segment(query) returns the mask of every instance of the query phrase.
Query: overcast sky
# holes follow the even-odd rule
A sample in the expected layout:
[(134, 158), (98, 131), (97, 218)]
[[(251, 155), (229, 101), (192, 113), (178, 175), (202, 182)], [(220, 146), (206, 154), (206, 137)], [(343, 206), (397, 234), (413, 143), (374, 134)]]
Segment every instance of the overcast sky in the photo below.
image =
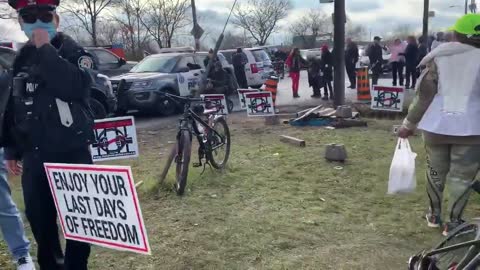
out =
[[(423, 8), (423, 1), (419, 0), (346, 0), (347, 10), (347, 15), (354, 24), (359, 24), (364, 25), (369, 32), (365, 38), (369, 38), (369, 34), (376, 35), (386, 35), (400, 25), (408, 24), (417, 32), (421, 31)], [(210, 36), (217, 36), (222, 29), (230, 8), (234, 1), (232, 0), (197, 0), (201, 26), (211, 33)], [(464, 11), (463, 4), (464, 0), (432, 0), (430, 9), (436, 11), (436, 17), (431, 19), (431, 29), (438, 30), (442, 29), (444, 30), (454, 22)], [(333, 4), (320, 4), (318, 0), (292, 0), (293, 8), (288, 18), (281, 23), (284, 30), (288, 28), (289, 23), (312, 9), (321, 9), (327, 14), (332, 14), (333, 10)], [(9, 30), (7, 31), (0, 31), (0, 39), (6, 38), (23, 39), (23, 35), (17, 25), (3, 22), (1, 24)], [(278, 44), (290, 37), (285, 31), (281, 31), (273, 36), (269, 42)], [(233, 30), (232, 25), (228, 29)], [(451, 8), (452, 4), (456, 7)], [(246, 0), (238, 0), (241, 2)]]
[[(346, 0), (347, 11), (347, 15), (353, 24), (360, 24), (366, 27), (368, 32), (365, 38), (369, 38), (371, 32), (372, 36), (388, 34), (400, 25), (410, 25), (413, 31), (420, 33), (422, 28), (423, 12), (423, 1), (419, 0)], [(435, 11), (436, 17), (430, 20), (432, 30), (445, 30), (455, 22), (464, 12), (464, 0), (430, 0), (431, 10)], [(197, 0), (199, 8), (202, 10), (201, 14), (206, 14), (203, 21), (207, 28), (215, 28), (219, 31), (221, 30), (220, 23), (225, 20), (228, 14), (229, 8), (232, 4), (234, 0)], [(308, 12), (313, 9), (320, 9), (328, 15), (333, 14), (333, 4), (320, 4), (318, 0), (291, 0), (294, 8), (290, 13), (289, 17), (280, 24), (287, 30), (289, 24)], [(284, 31), (280, 31), (268, 42), (273, 43), (279, 43), (290, 36)], [(210, 24), (210, 19), (214, 22)]]

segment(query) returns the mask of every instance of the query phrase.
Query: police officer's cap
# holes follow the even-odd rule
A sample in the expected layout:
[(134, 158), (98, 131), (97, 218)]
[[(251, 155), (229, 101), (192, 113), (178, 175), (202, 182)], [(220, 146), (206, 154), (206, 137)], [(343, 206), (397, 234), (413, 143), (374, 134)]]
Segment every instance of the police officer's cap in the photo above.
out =
[(27, 8), (40, 7), (55, 10), (58, 5), (59, 5), (60, 1), (61, 0), (8, 0), (8, 2), (10, 6), (18, 11), (23, 10), (21, 9)]

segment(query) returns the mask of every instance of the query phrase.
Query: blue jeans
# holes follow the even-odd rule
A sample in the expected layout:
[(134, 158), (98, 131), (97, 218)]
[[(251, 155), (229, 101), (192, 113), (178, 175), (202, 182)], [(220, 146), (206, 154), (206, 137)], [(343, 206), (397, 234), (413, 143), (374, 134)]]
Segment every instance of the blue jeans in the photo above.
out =
[(18, 210), (12, 199), (10, 189), (7, 180), (7, 172), (4, 160), (4, 153), (2, 148), (0, 148), (0, 228), (10, 250), (16, 260), (29, 255), (29, 248), (30, 244), (25, 236), (24, 227)]

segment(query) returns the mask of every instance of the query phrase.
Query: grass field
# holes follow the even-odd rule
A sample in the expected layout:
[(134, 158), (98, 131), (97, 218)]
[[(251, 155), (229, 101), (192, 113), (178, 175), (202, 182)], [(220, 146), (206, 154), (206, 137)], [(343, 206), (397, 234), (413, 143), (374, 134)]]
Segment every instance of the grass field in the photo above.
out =
[[(390, 133), (393, 121), (369, 121), (369, 127), (339, 130), (331, 130), (316, 128), (293, 128), (285, 125), (265, 127), (261, 120), (243, 120), (233, 115), (231, 128), (233, 147), (228, 169), (221, 174), (208, 169), (200, 176), (201, 169), (192, 167), (185, 197), (178, 197), (172, 192), (173, 178), (171, 174), (158, 194), (156, 181), (174, 137), (171, 129), (140, 131), (141, 155), (137, 161), (120, 162), (120, 165), (132, 165), (136, 182), (142, 180), (146, 183), (140, 188), (142, 210), (145, 218), (153, 255), (145, 256), (94, 248), (91, 258), (91, 269), (404, 269), (409, 256), (422, 249), (431, 246), (440, 239), (440, 232), (426, 228), (423, 217), (426, 209), (424, 170), (425, 159), (420, 137), (415, 137), (411, 142), (417, 154), (418, 188), (415, 194), (404, 196), (386, 196), (389, 168), (396, 140)], [(345, 164), (329, 163), (324, 160), (324, 145), (330, 143), (345, 143), (350, 157)], [(307, 140), (307, 148), (298, 148), (279, 142), (279, 134), (294, 136)], [(0, 242), (0, 268), (4, 269), (9, 262), (6, 248)], [(468, 209), (469, 218), (475, 210), (480, 210), (477, 203), (471, 203)], [(19, 192), (17, 182), (13, 179), (15, 192)]]

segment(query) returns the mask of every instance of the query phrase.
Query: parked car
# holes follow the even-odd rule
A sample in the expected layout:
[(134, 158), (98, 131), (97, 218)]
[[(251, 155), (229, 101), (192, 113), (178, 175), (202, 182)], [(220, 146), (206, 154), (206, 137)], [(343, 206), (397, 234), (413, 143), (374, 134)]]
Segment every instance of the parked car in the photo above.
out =
[(133, 68), (129, 73), (111, 78), (113, 88), (118, 97), (119, 103), (118, 114), (124, 114), (130, 110), (136, 110), (146, 112), (160, 113), (167, 116), (176, 113), (179, 108), (177, 104), (159, 94), (164, 92), (182, 96), (190, 96), (198, 91), (202, 77), (205, 72), (204, 61), (206, 54), (202, 53), (186, 52), (188, 53), (164, 53), (151, 55), (147, 57)]
[[(117, 101), (116, 96), (115, 96), (109, 79), (105, 76), (94, 70), (89, 70), (89, 72), (92, 77), (93, 84), (91, 90), (90, 105), (96, 119), (101, 119), (106, 117), (110, 114), (116, 111)], [(12, 49), (0, 47), (0, 72), (10, 70), (13, 64), (13, 62), (16, 56), (16, 52)]]
[[(382, 63), (383, 71), (384, 73), (389, 72), (392, 70), (391, 64), (389, 61), (391, 57), (391, 54), (388, 48), (384, 47), (383, 50), (383, 65)], [(368, 66), (370, 65), (370, 61), (367, 52), (368, 47), (360, 46), (359, 49), (360, 60), (359, 61), (361, 66)]]
[[(247, 57), (248, 62), (245, 66), (246, 73), (248, 85), (254, 88), (259, 88), (263, 85), (270, 75), (274, 74), (273, 66), (270, 57), (264, 48), (244, 48), (243, 51)], [(225, 56), (226, 60), (232, 65), (232, 56), (237, 50), (233, 49), (231, 50), (221, 50), (220, 53)]]
[(116, 55), (112, 52), (108, 50), (103, 48), (93, 47), (88, 47), (84, 48), (94, 57), (94, 59), (96, 66), (95, 68), (101, 73), (110, 77), (127, 73), (139, 62), (128, 61)]

